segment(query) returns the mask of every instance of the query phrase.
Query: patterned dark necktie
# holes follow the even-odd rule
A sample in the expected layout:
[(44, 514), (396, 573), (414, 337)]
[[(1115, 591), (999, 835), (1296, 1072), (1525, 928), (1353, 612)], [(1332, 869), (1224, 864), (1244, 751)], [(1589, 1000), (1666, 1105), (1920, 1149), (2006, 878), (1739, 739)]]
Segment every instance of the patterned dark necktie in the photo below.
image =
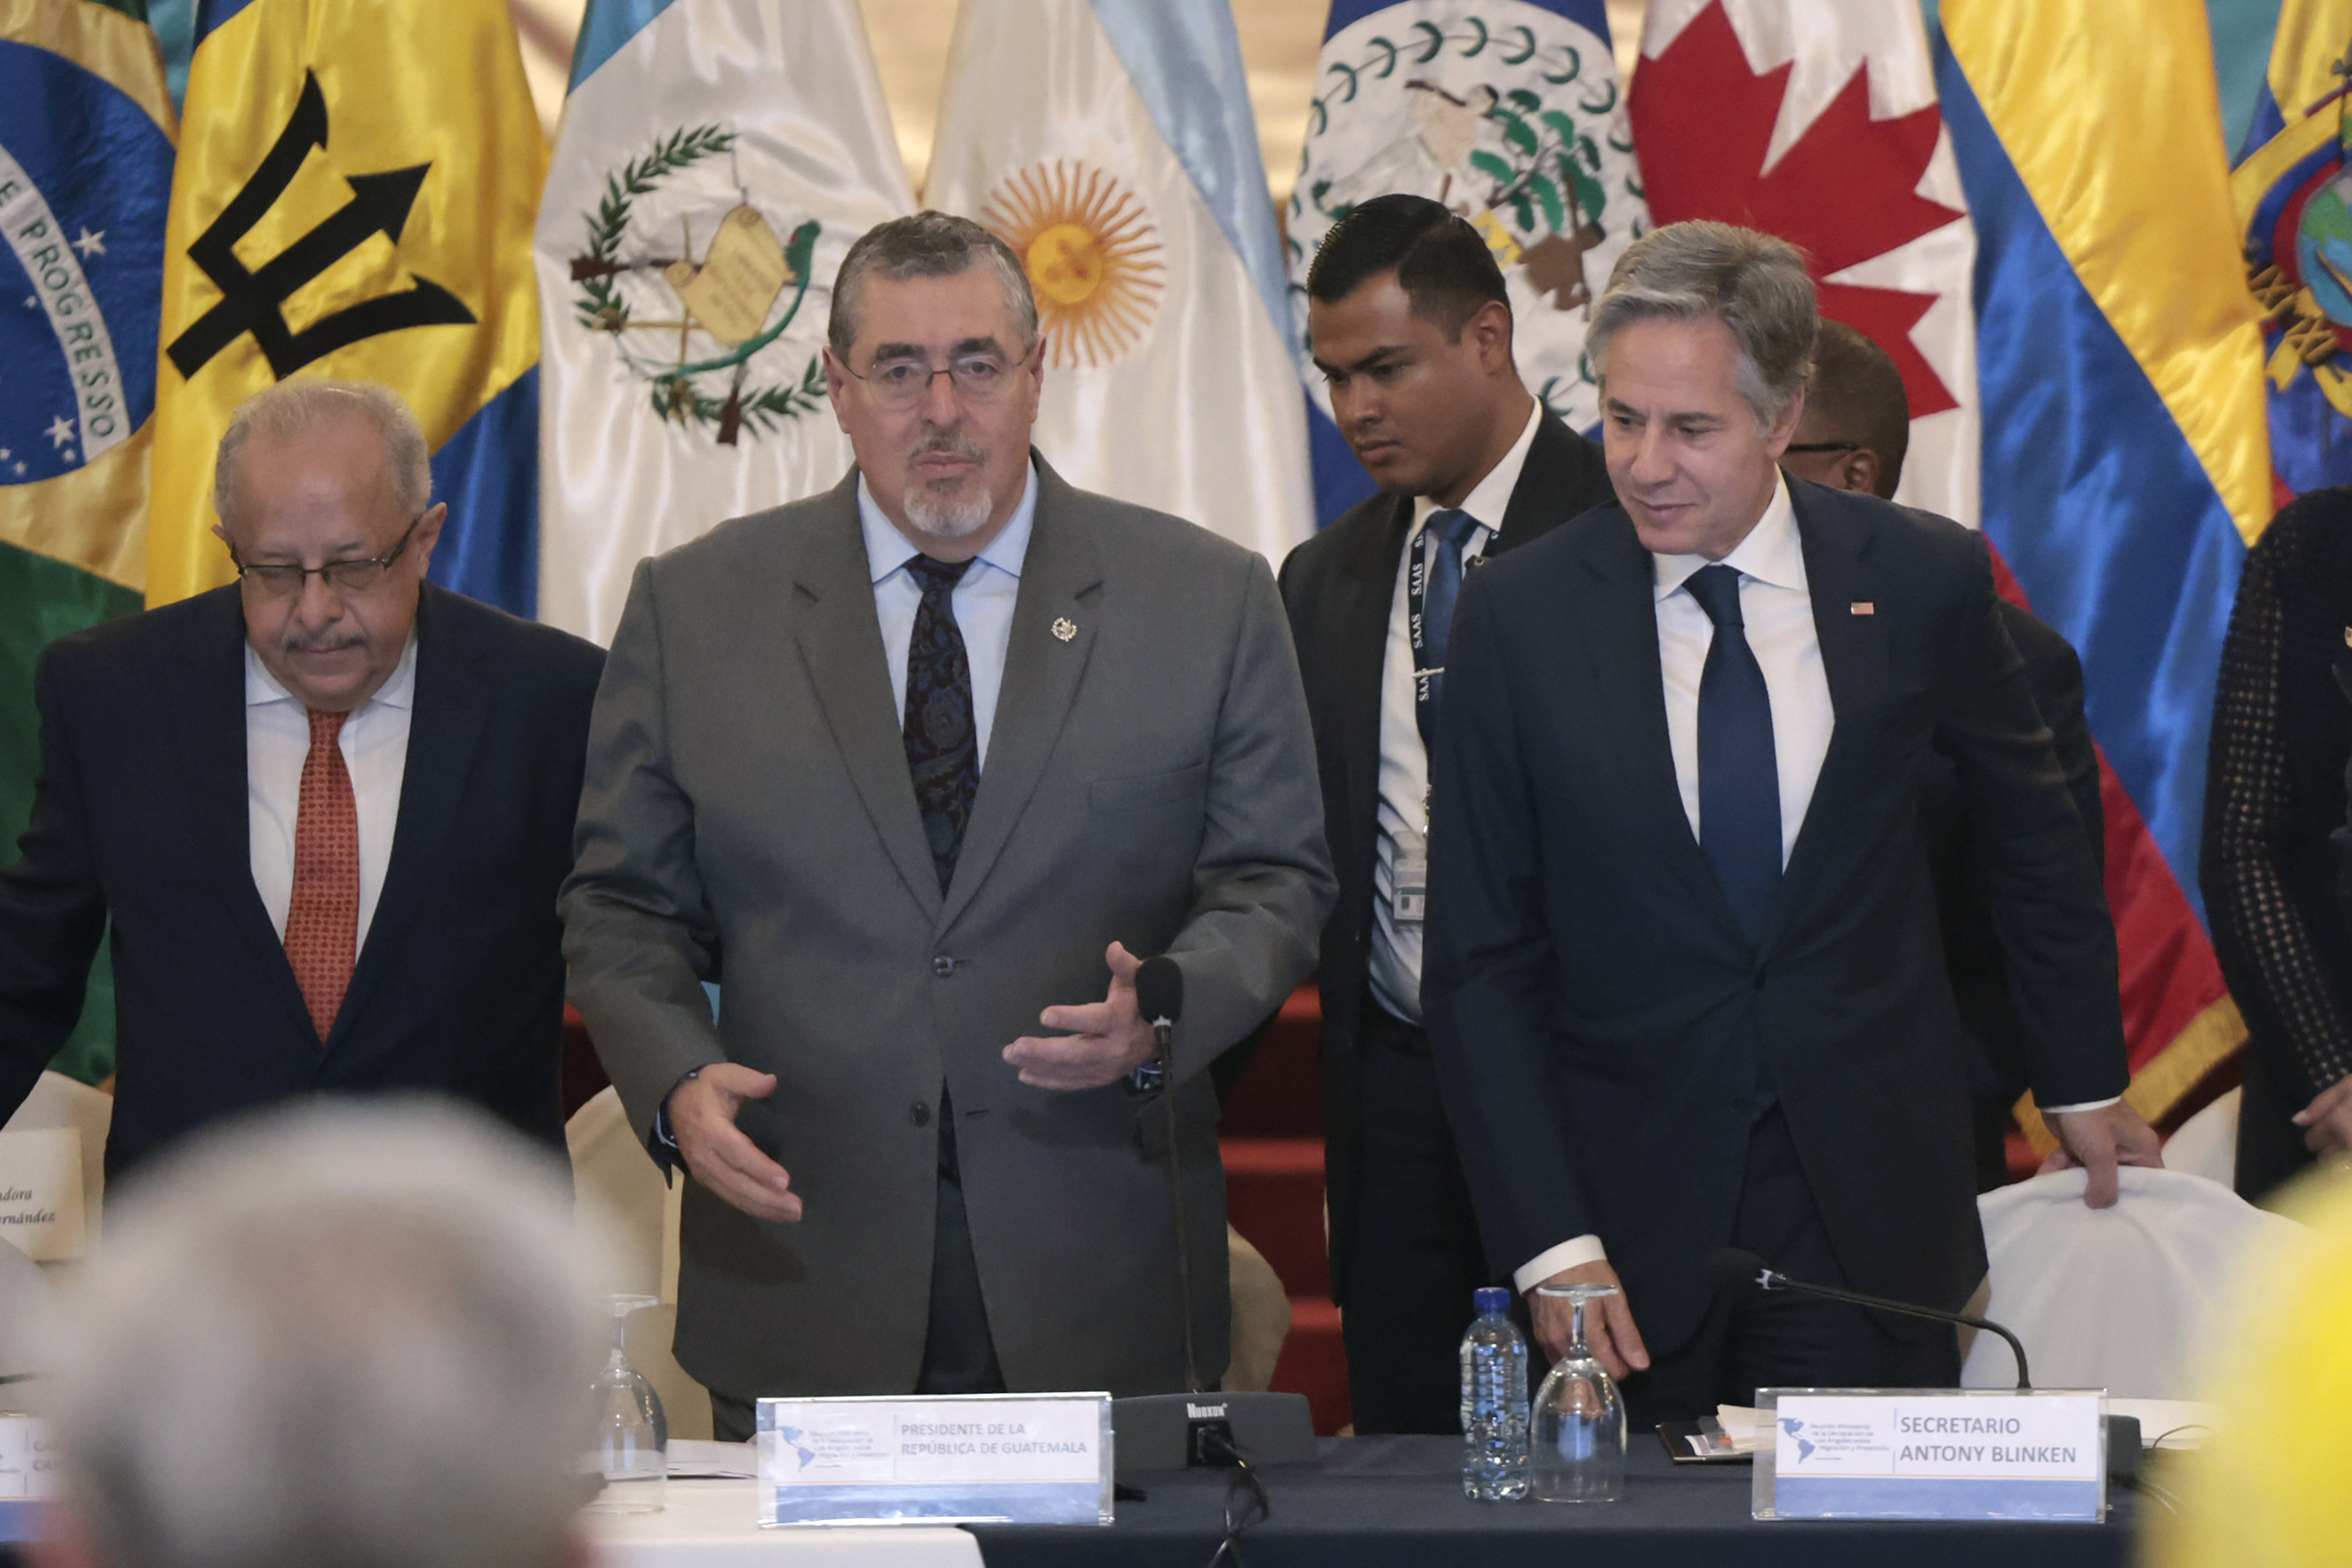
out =
[(1416, 722), (1426, 747), (1434, 745), (1435, 730), (1441, 695), (1452, 625), (1464, 573), (1463, 546), (1478, 523), (1466, 512), (1456, 508), (1432, 510), (1424, 526), (1435, 546), (1427, 551), (1428, 576), (1422, 597), (1422, 654), (1415, 663), (1427, 676), (1416, 684)]
[(970, 560), (947, 562), (917, 554), (906, 565), (923, 594), (911, 640), (902, 735), (914, 791), (942, 895), (949, 886), (979, 779), (970, 671), (965, 647), (952, 609), (952, 591), (971, 564)]
[(1782, 872), (1782, 824), (1770, 700), (1761, 667), (1745, 637), (1737, 569), (1718, 563), (1703, 567), (1685, 585), (1714, 624), (1714, 632), (1703, 668), (1698, 700), (1698, 744), (1701, 846), (1750, 942), (1760, 940)]

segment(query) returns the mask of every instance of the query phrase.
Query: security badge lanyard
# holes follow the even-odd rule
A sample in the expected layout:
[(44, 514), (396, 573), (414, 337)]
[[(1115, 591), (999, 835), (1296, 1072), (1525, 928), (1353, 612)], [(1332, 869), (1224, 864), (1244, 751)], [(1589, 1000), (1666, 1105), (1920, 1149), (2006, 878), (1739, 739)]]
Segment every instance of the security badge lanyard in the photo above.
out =
[[(1425, 636), (1427, 586), (1435, 554), (1444, 543), (1425, 522), (1415, 538), (1407, 584), (1410, 641), (1414, 664), (1416, 723), (1427, 752), (1435, 737), (1439, 679), (1444, 673), (1444, 664), (1436, 660)], [(1400, 829), (1393, 841), (1391, 871), (1391, 913), (1396, 922), (1417, 924), (1425, 918), (1428, 866), (1427, 836), (1430, 797), (1425, 785), (1423, 830)], [(1490, 532), (1481, 524), (1474, 532), (1464, 558), (1464, 571), (1483, 563)]]

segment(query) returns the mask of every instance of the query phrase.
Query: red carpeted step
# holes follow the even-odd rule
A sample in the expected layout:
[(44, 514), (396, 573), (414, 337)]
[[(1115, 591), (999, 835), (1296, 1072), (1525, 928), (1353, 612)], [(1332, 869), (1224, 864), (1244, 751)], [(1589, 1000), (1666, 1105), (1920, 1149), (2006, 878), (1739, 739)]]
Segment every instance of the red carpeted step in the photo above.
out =
[(1322, 1131), (1318, 1035), (1322, 1014), (1316, 990), (1311, 983), (1298, 988), (1287, 1001), (1223, 1106), (1219, 1130), (1225, 1137), (1320, 1137)]
[(1228, 1217), (1233, 1227), (1264, 1254), (1292, 1297), (1328, 1296), (1330, 1288), (1323, 1209), (1323, 1144), (1314, 1138), (1273, 1139), (1226, 1139), (1222, 1145), (1227, 1176)]
[(1303, 1393), (1309, 1401), (1317, 1433), (1334, 1436), (1353, 1422), (1339, 1309), (1327, 1298), (1291, 1298), (1292, 1324), (1270, 1384), (1275, 1391)]

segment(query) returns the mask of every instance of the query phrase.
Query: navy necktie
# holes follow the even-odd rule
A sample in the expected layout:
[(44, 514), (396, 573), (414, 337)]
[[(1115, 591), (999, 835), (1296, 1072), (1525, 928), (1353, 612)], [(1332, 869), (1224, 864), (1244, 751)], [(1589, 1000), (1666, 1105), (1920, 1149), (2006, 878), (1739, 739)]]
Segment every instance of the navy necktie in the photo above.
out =
[(947, 562), (917, 554), (906, 565), (922, 593), (910, 645), (902, 735), (916, 799), (942, 894), (949, 886), (979, 777), (970, 672), (966, 651), (953, 610), (951, 593), (972, 562)]
[(1424, 527), (1435, 547), (1427, 551), (1428, 572), (1421, 602), (1421, 644), (1415, 666), (1424, 675), (1417, 687), (1416, 719), (1425, 746), (1432, 746), (1453, 620), (1464, 573), (1463, 545), (1478, 524), (1468, 513), (1459, 509), (1439, 509), (1429, 514)]
[(1760, 940), (1782, 872), (1782, 824), (1770, 700), (1761, 667), (1745, 636), (1739, 591), (1739, 573), (1718, 562), (1702, 568), (1685, 585), (1714, 624), (1714, 632), (1704, 665), (1698, 697), (1698, 741), (1701, 846), (1749, 941)]

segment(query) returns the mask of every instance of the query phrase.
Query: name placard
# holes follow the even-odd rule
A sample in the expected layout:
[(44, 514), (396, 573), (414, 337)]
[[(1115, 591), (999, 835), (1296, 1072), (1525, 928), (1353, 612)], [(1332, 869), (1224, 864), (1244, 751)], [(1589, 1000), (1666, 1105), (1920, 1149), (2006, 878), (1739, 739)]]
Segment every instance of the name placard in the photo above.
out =
[(69, 1127), (0, 1132), (0, 1236), (37, 1262), (82, 1257), (86, 1248), (83, 1170), (80, 1129)]
[(899, 1523), (933, 1525), (962, 1522), (1109, 1525), (1113, 1519), (1113, 1446), (1109, 1394), (1107, 1393), (759, 1400), (756, 1435), (763, 1526)]
[(59, 1461), (55, 1441), (37, 1418), (20, 1415), (0, 1414), (0, 1501), (49, 1497), (57, 1491)]
[(1758, 1454), (1752, 1509), (1757, 1519), (1902, 1519), (2073, 1521), (2094, 1523), (2104, 1518), (2106, 1473), (2104, 1395), (2097, 1391), (2009, 1391), (1759, 1389), (1757, 1401), (1772, 1423), (1772, 1441)]

